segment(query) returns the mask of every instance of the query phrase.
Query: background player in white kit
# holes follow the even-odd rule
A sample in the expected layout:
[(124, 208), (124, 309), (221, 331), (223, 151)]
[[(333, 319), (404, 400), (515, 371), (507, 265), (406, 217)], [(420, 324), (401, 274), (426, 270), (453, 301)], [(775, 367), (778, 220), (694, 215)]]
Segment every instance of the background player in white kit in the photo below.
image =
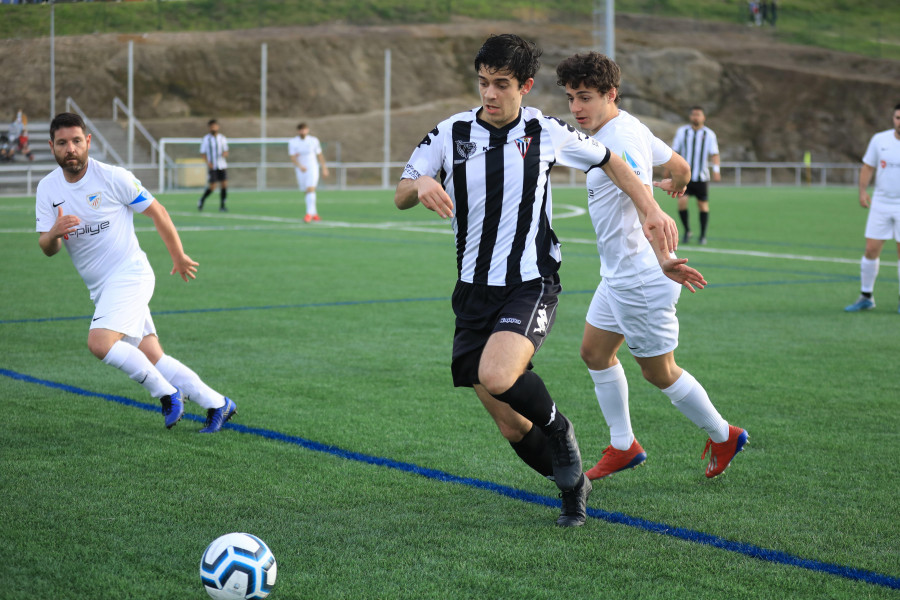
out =
[(208, 185), (198, 202), (198, 210), (202, 210), (206, 199), (215, 189), (220, 184), (220, 212), (226, 212), (227, 184), (227, 158), (229, 149), (226, 137), (219, 132), (219, 124), (214, 118), (208, 122), (209, 133), (204, 136), (201, 142), (200, 151), (206, 161), (208, 169)]
[[(595, 393), (611, 434), (611, 441), (598, 464), (586, 473), (593, 480), (642, 463), (647, 456), (632, 432), (628, 403), (628, 387), (623, 367), (615, 355), (625, 340), (647, 380), (665, 393), (678, 410), (710, 436), (703, 454), (712, 449), (706, 477), (714, 477), (722, 472), (747, 441), (745, 430), (728, 424), (715, 409), (702, 385), (674, 362), (679, 328), (675, 307), (683, 285), (692, 291), (707, 284), (701, 274), (670, 254), (666, 254), (646, 241), (634, 203), (600, 170), (587, 172), (588, 203), (601, 259), (601, 280), (588, 310), (581, 352), (595, 385)], [(649, 189), (654, 165), (663, 165), (673, 176), (657, 185), (675, 197), (683, 193), (690, 179), (690, 168), (684, 159), (649, 131), (638, 119), (618, 108), (620, 71), (616, 63), (601, 53), (572, 55), (557, 66), (557, 84), (565, 87), (570, 109), (580, 126), (617, 155), (622, 156)]]
[(709, 181), (721, 182), (719, 149), (715, 132), (705, 125), (705, 113), (701, 106), (692, 106), (689, 117), (690, 123), (679, 128), (674, 137), (672, 147), (675, 152), (682, 153), (689, 165), (691, 172), (691, 179), (687, 185), (685, 193), (678, 195), (678, 210), (684, 229), (684, 240), (686, 244), (691, 238), (688, 204), (688, 196), (696, 196), (699, 214), (700, 234), (699, 243), (704, 246), (707, 241), (706, 236), (709, 218)]
[[(861, 260), (861, 294), (858, 300), (844, 309), (849, 312), (854, 312), (873, 309), (875, 305), (873, 294), (875, 282), (880, 264), (880, 255), (884, 242), (889, 239), (896, 239), (900, 258), (900, 104), (896, 104), (893, 113), (893, 128), (877, 133), (871, 138), (862, 161), (859, 178), (859, 204), (869, 210), (865, 232), (866, 244), (864, 254)], [(875, 174), (875, 188), (871, 199), (867, 190)]]
[(183, 397), (207, 409), (207, 422), (201, 433), (214, 433), (237, 412), (235, 403), (209, 387), (189, 368), (162, 351), (148, 306), (155, 284), (155, 277), (146, 255), (140, 248), (134, 232), (133, 213), (142, 213), (152, 220), (173, 260), (172, 274), (177, 273), (186, 281), (194, 278), (198, 264), (185, 254), (178, 234), (167, 212), (129, 171), (88, 158), (91, 139), (80, 116), (61, 112), (50, 124), (50, 146), (60, 167), (43, 178), (36, 189), (36, 226), (42, 251), (49, 257), (58, 253), (64, 243), (77, 270), (88, 287), (95, 309), (88, 338), (89, 350), (105, 363), (121, 370), (161, 401), (167, 429), (173, 427), (184, 414)]
[(315, 136), (309, 135), (309, 126), (305, 123), (300, 123), (297, 127), (297, 135), (289, 141), (289, 155), (294, 165), (299, 188), (305, 192), (306, 213), (304, 219), (307, 223), (321, 220), (317, 212), (316, 199), (316, 189), (319, 178), (319, 165), (321, 165), (321, 172), (322, 176), (328, 177), (328, 171), (324, 158), (320, 142)]

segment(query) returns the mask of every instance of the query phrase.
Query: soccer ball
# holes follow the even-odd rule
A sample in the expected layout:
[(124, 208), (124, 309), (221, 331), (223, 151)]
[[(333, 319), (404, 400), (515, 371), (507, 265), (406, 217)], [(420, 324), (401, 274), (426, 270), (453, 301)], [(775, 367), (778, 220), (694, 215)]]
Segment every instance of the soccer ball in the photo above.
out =
[(202, 557), (199, 570), (202, 583), (208, 594), (216, 600), (262, 599), (268, 596), (274, 585), (277, 573), (277, 565), (273, 554), (264, 542), (251, 534), (243, 533), (229, 533), (214, 540), (206, 549)]

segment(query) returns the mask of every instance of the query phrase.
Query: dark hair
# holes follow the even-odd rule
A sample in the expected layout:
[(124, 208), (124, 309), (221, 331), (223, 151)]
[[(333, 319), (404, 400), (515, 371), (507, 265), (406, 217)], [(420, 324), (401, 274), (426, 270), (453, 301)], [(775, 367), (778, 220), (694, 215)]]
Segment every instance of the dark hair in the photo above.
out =
[(210, 126), (214, 124), (217, 124), (217, 120), (215, 119), (210, 119), (208, 122), (208, 126)]
[(894, 111), (900, 110), (900, 103), (899, 103), (894, 107)]
[(694, 112), (692, 111), (698, 110), (705, 113), (705, 112), (702, 106), (698, 105), (695, 105), (690, 107), (689, 112)]
[(476, 73), (483, 67), (491, 71), (508, 70), (513, 77), (518, 81), (520, 87), (529, 79), (533, 78), (540, 67), (539, 58), (543, 51), (533, 43), (529, 42), (514, 34), (503, 34), (501, 35), (492, 35), (486, 40), (476, 56), (474, 62)]
[(86, 127), (82, 118), (78, 114), (65, 112), (57, 114), (51, 122), (49, 130), (51, 140), (55, 140), (55, 134), (59, 129), (71, 127), (80, 127), (85, 134), (86, 132)]
[[(556, 68), (557, 78), (557, 85), (562, 87), (569, 86), (573, 88), (577, 88), (583, 85), (588, 88), (594, 89), (605, 95), (613, 89), (618, 89), (620, 85), (620, 70), (617, 64), (606, 55), (596, 52), (590, 52), (586, 54), (576, 54), (562, 61)], [(617, 95), (614, 103), (619, 103), (621, 98)]]
[(303, 122), (302, 122), (297, 125), (297, 130), (303, 129), (308, 127), (307, 123)]

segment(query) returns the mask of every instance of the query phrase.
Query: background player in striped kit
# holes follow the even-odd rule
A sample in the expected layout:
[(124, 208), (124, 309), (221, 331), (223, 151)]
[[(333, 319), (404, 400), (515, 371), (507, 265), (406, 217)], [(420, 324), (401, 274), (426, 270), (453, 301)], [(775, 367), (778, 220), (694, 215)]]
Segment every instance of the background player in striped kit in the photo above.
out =
[[(861, 294), (857, 301), (844, 308), (849, 312), (856, 312), (875, 308), (873, 291), (880, 264), (880, 256), (885, 240), (892, 239), (897, 241), (898, 257), (900, 257), (900, 104), (896, 104), (893, 111), (892, 128), (875, 134), (870, 140), (862, 160), (859, 177), (859, 205), (869, 210), (865, 232), (866, 246), (860, 265), (861, 279)], [(875, 178), (874, 194), (870, 196), (867, 191), (874, 174)]]
[[(595, 394), (610, 431), (610, 443), (599, 462), (586, 473), (589, 478), (598, 479), (642, 463), (647, 455), (632, 432), (628, 400), (628, 385), (623, 367), (615, 355), (625, 341), (647, 380), (661, 390), (681, 413), (710, 436), (703, 454), (712, 450), (705, 476), (713, 478), (723, 471), (747, 440), (745, 430), (728, 424), (718, 413), (701, 384), (674, 362), (679, 328), (675, 307), (683, 285), (691, 291), (706, 284), (701, 274), (670, 254), (663, 254), (643, 239), (638, 215), (631, 202), (604, 173), (594, 169), (587, 174), (588, 203), (601, 261), (601, 278), (587, 314), (581, 352), (594, 384)], [(655, 184), (675, 198), (683, 193), (691, 175), (687, 162), (634, 117), (619, 108), (620, 67), (605, 55), (593, 52), (571, 56), (557, 66), (557, 84), (564, 87), (571, 112), (581, 127), (616, 154), (622, 155), (650, 191), (652, 168), (662, 164), (674, 177)]]
[[(709, 206), (708, 183), (711, 180), (718, 183), (721, 179), (719, 149), (715, 132), (705, 125), (705, 113), (701, 106), (694, 106), (690, 109), (689, 124), (681, 126), (677, 131), (673, 140), (672, 149), (683, 156), (691, 167), (691, 179), (684, 194), (678, 197), (678, 208), (684, 231), (683, 241), (687, 243), (692, 237), (689, 219), (688, 196), (696, 196), (699, 213), (700, 233), (699, 243), (704, 246), (707, 242), (707, 228), (709, 216)], [(710, 164), (713, 172), (710, 178)], [(670, 177), (667, 172), (663, 177)]]
[(219, 126), (215, 118), (208, 121), (209, 133), (202, 139), (200, 150), (206, 161), (208, 169), (208, 185), (198, 202), (198, 210), (202, 210), (206, 199), (215, 189), (217, 185), (221, 184), (220, 197), (220, 212), (226, 212), (227, 182), (227, 167), (228, 145), (226, 137), (219, 132)]
[(321, 172), (322, 176), (328, 177), (328, 169), (325, 163), (320, 142), (318, 138), (309, 134), (309, 126), (305, 123), (300, 123), (297, 127), (298, 135), (290, 140), (288, 149), (290, 157), (294, 165), (299, 188), (305, 193), (306, 212), (304, 222), (321, 221), (317, 211), (316, 198), (316, 189), (319, 178), (319, 165), (321, 165)]
[(60, 167), (44, 177), (38, 185), (35, 208), (40, 249), (48, 256), (56, 255), (64, 244), (95, 305), (88, 341), (89, 350), (105, 363), (121, 370), (161, 402), (166, 428), (172, 428), (184, 413), (183, 395), (207, 409), (207, 422), (201, 433), (214, 433), (237, 412), (235, 403), (206, 385), (193, 370), (163, 352), (148, 305), (155, 285), (155, 276), (146, 255), (141, 249), (134, 231), (133, 214), (142, 213), (152, 220), (173, 261), (172, 274), (178, 273), (185, 281), (195, 278), (198, 264), (185, 254), (179, 235), (166, 210), (128, 170), (96, 161), (88, 157), (91, 138), (80, 115), (61, 112), (50, 124), (50, 147)]
[(451, 369), (455, 386), (472, 388), (522, 460), (542, 475), (553, 476), (562, 494), (562, 512), (556, 524), (575, 527), (584, 523), (591, 484), (581, 471), (581, 457), (571, 423), (561, 414), (540, 377), (531, 370), (531, 360), (552, 327), (560, 288), (558, 273), (561, 258), (559, 244), (552, 229), (552, 196), (549, 183), (549, 170), (555, 163), (588, 171), (599, 168), (630, 195), (644, 219), (644, 233), (666, 253), (677, 244), (677, 227), (623, 160), (572, 127), (533, 108), (521, 107), (523, 98), (533, 86), (541, 51), (516, 35), (490, 36), (474, 58), (482, 106), (450, 117), (427, 134), (411, 156), (395, 194), (395, 204), (402, 210), (421, 204), (445, 218), (452, 217), (456, 239), (458, 278), (452, 299), (456, 322)]

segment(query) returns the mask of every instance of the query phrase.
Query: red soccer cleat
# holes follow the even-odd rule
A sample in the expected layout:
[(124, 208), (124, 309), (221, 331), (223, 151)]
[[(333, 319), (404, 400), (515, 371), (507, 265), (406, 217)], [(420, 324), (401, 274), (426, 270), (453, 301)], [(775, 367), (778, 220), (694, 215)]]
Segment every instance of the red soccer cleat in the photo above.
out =
[(321, 221), (320, 215), (316, 214), (312, 216), (312, 220), (315, 221)]
[(304, 218), (304, 222), (306, 223), (310, 223), (312, 220), (312, 216), (308, 214), (306, 214)]
[(634, 468), (643, 463), (646, 459), (647, 454), (635, 438), (630, 448), (626, 451), (619, 450), (610, 445), (603, 452), (603, 456), (597, 464), (586, 473), (587, 477), (592, 480), (603, 478), (620, 471), (627, 469)]
[(708, 438), (704, 451), (700, 459), (704, 459), (708, 451), (710, 451), (710, 459), (706, 471), (706, 478), (713, 478), (722, 473), (727, 467), (736, 454), (742, 450), (747, 441), (749, 436), (744, 429), (729, 424), (729, 437), (725, 442), (717, 443)]

